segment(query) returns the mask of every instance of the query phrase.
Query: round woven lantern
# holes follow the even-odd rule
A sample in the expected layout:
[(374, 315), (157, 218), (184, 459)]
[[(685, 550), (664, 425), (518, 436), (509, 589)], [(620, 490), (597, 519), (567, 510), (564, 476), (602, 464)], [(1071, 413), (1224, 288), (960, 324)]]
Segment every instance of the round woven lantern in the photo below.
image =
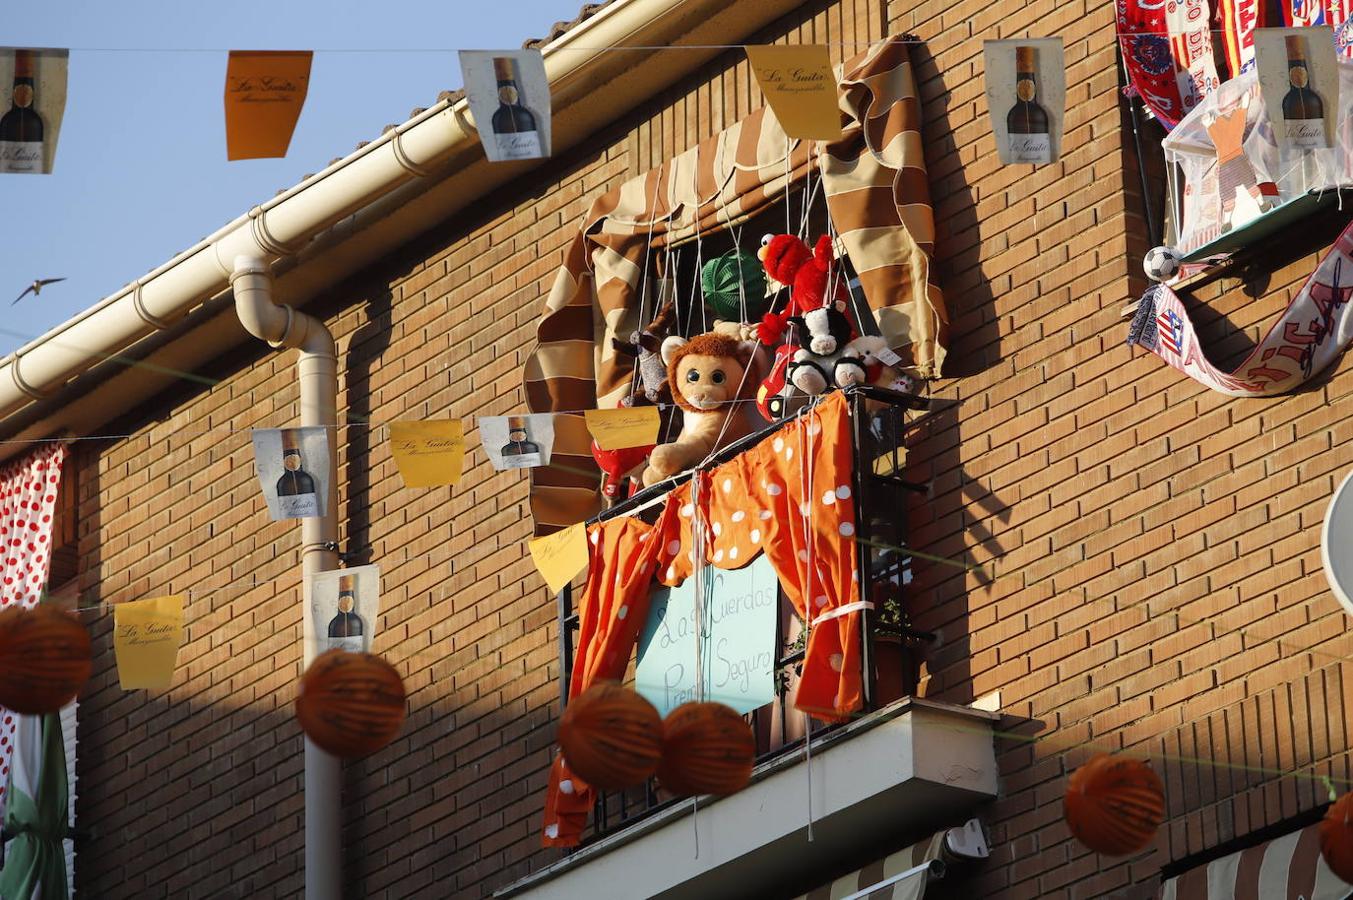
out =
[(749, 783), (755, 759), (756, 741), (750, 726), (738, 713), (726, 705), (710, 702), (688, 702), (671, 711), (663, 724), (663, 756), (657, 775), (663, 787), (680, 796), (707, 794), (725, 796), (739, 791)]
[(1144, 761), (1099, 753), (1073, 774), (1069, 780), (1064, 802), (1065, 819), (1074, 836), (1089, 848), (1105, 855), (1116, 856), (1132, 854), (1146, 848), (1164, 819), (1164, 791), (1160, 778)]
[(391, 665), (376, 655), (333, 649), (315, 658), (300, 680), (296, 702), (296, 714), (303, 730), (314, 743), (331, 754), (350, 759), (369, 755), (386, 746), (398, 733), (406, 714), (406, 693), (401, 677)]
[(769, 301), (766, 295), (767, 283), (762, 263), (754, 254), (735, 250), (707, 261), (701, 269), (701, 287), (706, 301), (719, 318), (735, 322), (757, 322), (769, 308)]
[(642, 783), (657, 770), (661, 748), (662, 722), (657, 710), (639, 694), (614, 682), (600, 682), (569, 702), (559, 723), (558, 741), (568, 768), (586, 783), (603, 790), (622, 790)]
[(0, 613), (0, 706), (25, 715), (36, 715), (56, 712), (76, 697), (91, 672), (91, 645), (87, 630), (74, 616), (51, 606), (40, 605), (27, 610), (14, 606)]
[(1322, 856), (1332, 872), (1346, 883), (1353, 883), (1353, 792), (1344, 795), (1331, 805), (1319, 826), (1319, 833)]

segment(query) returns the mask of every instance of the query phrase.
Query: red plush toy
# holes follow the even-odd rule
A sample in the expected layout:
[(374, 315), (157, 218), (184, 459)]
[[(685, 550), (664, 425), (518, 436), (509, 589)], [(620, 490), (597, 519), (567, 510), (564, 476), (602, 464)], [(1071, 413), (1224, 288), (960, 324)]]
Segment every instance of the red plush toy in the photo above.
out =
[(791, 319), (804, 316), (807, 312), (825, 309), (845, 309), (848, 293), (842, 280), (837, 279), (830, 303), (825, 302), (834, 256), (832, 238), (827, 235), (821, 236), (812, 250), (796, 235), (780, 234), (763, 238), (763, 245), (759, 255), (769, 276), (790, 288), (790, 299), (785, 309), (778, 313), (767, 313), (758, 327), (758, 337), (763, 344), (771, 345), (780, 339)]

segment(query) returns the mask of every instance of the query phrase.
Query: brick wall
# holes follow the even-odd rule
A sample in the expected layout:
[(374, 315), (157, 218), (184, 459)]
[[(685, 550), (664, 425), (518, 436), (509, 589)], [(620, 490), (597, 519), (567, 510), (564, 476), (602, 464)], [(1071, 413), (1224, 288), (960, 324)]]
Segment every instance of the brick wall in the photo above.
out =
[[(1166, 771), (1171, 820), (1151, 853), (1112, 864), (1077, 847), (1059, 822), (1063, 776), (1095, 746), (1224, 759), (1281, 771), (1329, 763), (1343, 776), (1348, 730), (1337, 710), (1344, 692), (1344, 619), (1319, 574), (1317, 526), (1336, 477), (1353, 462), (1353, 429), (1333, 405), (1353, 384), (1343, 370), (1296, 396), (1270, 401), (1226, 401), (1127, 347), (1119, 309), (1142, 290), (1139, 261), (1146, 248), (1135, 159), (1120, 107), (1110, 6), (1038, 0), (1012, 15), (991, 4), (841, 2), (812, 4), (758, 40), (860, 42), (907, 30), (925, 39), (915, 54), (939, 236), (936, 273), (948, 296), (956, 336), (938, 396), (958, 401), (914, 446), (912, 462), (935, 491), (911, 511), (916, 546), (984, 566), (984, 574), (918, 564), (912, 614), (944, 636), (925, 661), (923, 692), (960, 703), (999, 690), (1009, 736), (999, 743), (1004, 796), (984, 812), (996, 851), (973, 889), (988, 897), (1149, 896), (1161, 865), (1320, 802), (1308, 782), (1175, 763)], [(255, 482), (248, 428), (289, 425), (297, 419), (293, 357), (250, 345), (206, 367), (215, 387), (186, 387), (107, 430), (136, 436), (79, 449), (81, 587), (86, 604), (189, 591), (187, 641), (172, 692), (122, 694), (112, 666), (110, 615), (94, 620), (98, 667), (81, 704), (80, 816), (79, 890), (95, 898), (291, 896), (302, 888), (302, 741), (291, 711), (301, 652), (298, 528), (269, 521)], [(345, 880), (353, 897), (482, 896), (556, 857), (538, 850), (536, 832), (557, 703), (555, 608), (527, 558), (526, 478), (492, 471), (476, 451), (458, 489), (402, 490), (381, 433), (357, 424), (338, 431), (344, 550), (383, 569), (382, 627), (374, 647), (399, 669), (410, 692), (410, 720), (394, 745), (344, 770)], [(327, 320), (340, 341), (340, 406), (349, 422), (507, 413), (524, 407), (519, 374), (562, 250), (592, 197), (742, 116), (757, 102), (745, 64), (731, 53), (521, 184), (442, 226), (309, 309)], [(1028, 34), (1063, 36), (1071, 83), (1063, 162), (1036, 170), (997, 165), (983, 97), (981, 39)], [(1199, 294), (1216, 312), (1204, 335), (1235, 354), (1312, 267), (1311, 246), (1277, 272), (1263, 302), (1229, 281)]]
[[(1033, 2), (1016, 13), (927, 2), (893, 5), (893, 30), (911, 29), (927, 40), (921, 87), (927, 152), (939, 228), (939, 274), (955, 324), (950, 373), (934, 393), (957, 403), (919, 441), (911, 458), (918, 476), (932, 479), (934, 497), (912, 508), (913, 541), (921, 549), (985, 567), (980, 574), (920, 563), (912, 605), (920, 625), (944, 636), (925, 664), (925, 694), (962, 703), (998, 691), (1007, 735), (998, 742), (1003, 796), (984, 813), (996, 849), (984, 873), (967, 886), (974, 896), (1027, 898), (1154, 897), (1162, 866), (1313, 808), (1327, 799), (1311, 773), (1347, 778), (1351, 730), (1341, 709), (1348, 678), (1346, 619), (1320, 572), (1319, 531), (1328, 497), (1353, 460), (1353, 427), (1335, 405), (1353, 386), (1346, 364), (1292, 397), (1231, 401), (1170, 370), (1153, 355), (1124, 346), (1128, 322), (1118, 312), (1145, 288), (1139, 262), (1149, 246), (1130, 124), (1121, 108), (1111, 4)], [(1067, 127), (1062, 162), (1042, 168), (998, 166), (986, 117), (980, 38), (1061, 35), (1068, 65)], [(1167, 786), (1169, 820), (1150, 851), (1124, 860), (1101, 858), (1072, 841), (1061, 817), (1065, 776), (1098, 749), (1153, 753)], [(1204, 342), (1218, 364), (1237, 364), (1312, 270), (1340, 224), (1330, 216), (1265, 258), (1271, 270), (1201, 288), (1192, 302)]]

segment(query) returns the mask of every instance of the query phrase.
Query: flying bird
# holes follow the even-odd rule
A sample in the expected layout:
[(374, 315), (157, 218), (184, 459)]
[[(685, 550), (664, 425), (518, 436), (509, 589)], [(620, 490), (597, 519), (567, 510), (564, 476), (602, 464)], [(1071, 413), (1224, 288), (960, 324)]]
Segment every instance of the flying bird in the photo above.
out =
[(42, 288), (50, 284), (67, 280), (63, 277), (59, 278), (37, 279), (22, 292), (10, 305), (14, 305), (30, 293), (37, 297), (40, 293)]

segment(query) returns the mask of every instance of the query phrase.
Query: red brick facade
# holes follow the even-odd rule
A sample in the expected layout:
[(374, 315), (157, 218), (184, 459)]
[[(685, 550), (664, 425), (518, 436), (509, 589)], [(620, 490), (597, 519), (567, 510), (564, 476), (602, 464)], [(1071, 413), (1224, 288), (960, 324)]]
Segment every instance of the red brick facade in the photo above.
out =
[[(925, 695), (961, 704), (1000, 691), (1002, 798), (981, 811), (994, 847), (974, 897), (1151, 897), (1163, 865), (1324, 802), (1313, 781), (1267, 771), (1348, 774), (1343, 691), (1353, 685), (1345, 618), (1320, 573), (1319, 525), (1336, 480), (1353, 462), (1353, 421), (1337, 406), (1353, 389), (1346, 362), (1292, 397), (1229, 401), (1126, 346), (1121, 308), (1144, 288), (1139, 262), (1147, 246), (1131, 129), (1121, 97), (1111, 4), (1033, 2), (1014, 11), (1001, 4), (842, 0), (813, 4), (754, 40), (864, 44), (888, 33), (913, 32), (939, 244), (935, 273), (947, 296), (955, 336), (936, 396), (958, 400), (911, 448), (916, 478), (933, 480), (933, 497), (916, 499), (910, 516), (916, 548), (984, 566), (984, 574), (919, 563), (910, 605), (918, 626), (943, 633), (923, 667)], [(297, 896), (303, 884), (302, 741), (291, 708), (301, 663), (299, 529), (269, 520), (255, 478), (248, 428), (290, 425), (298, 418), (294, 358), (253, 343), (202, 370), (220, 383), (164, 395), (106, 431), (135, 437), (79, 444), (80, 583), (85, 604), (189, 591), (187, 638), (171, 693), (121, 693), (113, 665), (110, 615), (95, 619), (96, 671), (80, 705), (78, 889), (89, 898)], [(495, 471), (474, 451), (458, 489), (402, 490), (381, 431), (358, 423), (338, 430), (343, 550), (382, 569), (382, 628), (374, 647), (401, 671), (409, 691), (409, 722), (390, 748), (344, 769), (344, 878), (353, 897), (481, 897), (551, 861), (536, 836), (558, 701), (555, 606), (528, 559), (527, 478)], [(340, 418), (349, 422), (503, 414), (525, 408), (520, 375), (544, 298), (575, 226), (593, 197), (745, 115), (760, 99), (740, 54), (731, 53), (518, 184), (458, 216), (307, 309), (327, 321), (340, 342)], [(1087, 745), (1244, 765), (1245, 769), (1165, 762), (1169, 820), (1152, 851), (1115, 862), (1073, 843), (1060, 817), (1064, 776), (1090, 753)], [(1062, 36), (1069, 68), (1063, 161), (1036, 169), (998, 165), (983, 94), (981, 40), (1028, 34)], [(1314, 266), (1315, 237), (1279, 271), (1254, 299), (1235, 278), (1199, 292), (1216, 313), (1203, 337), (1232, 354), (1252, 341)]]

